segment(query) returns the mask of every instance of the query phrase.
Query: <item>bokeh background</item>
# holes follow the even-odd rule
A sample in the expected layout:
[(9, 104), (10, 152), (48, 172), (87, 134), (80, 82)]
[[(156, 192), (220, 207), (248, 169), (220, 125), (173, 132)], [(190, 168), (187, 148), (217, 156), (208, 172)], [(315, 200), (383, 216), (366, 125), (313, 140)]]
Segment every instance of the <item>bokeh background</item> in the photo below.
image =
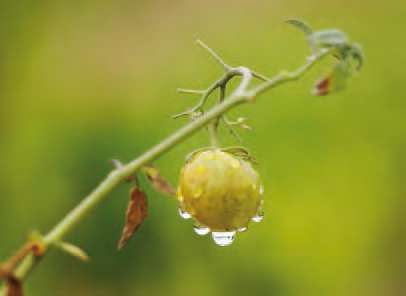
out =
[[(282, 22), (289, 17), (301, 17), (317, 28), (339, 27), (364, 46), (367, 59), (365, 68), (344, 92), (321, 98), (309, 96), (312, 83), (328, 68), (327, 64), (319, 65), (302, 80), (267, 93), (255, 104), (240, 108), (232, 114), (247, 116), (254, 130), (243, 135), (245, 144), (260, 161), (259, 167), (266, 189), (265, 220), (237, 237), (233, 245), (226, 248), (217, 247), (209, 237), (199, 237), (193, 233), (191, 222), (179, 218), (175, 201), (149, 190), (150, 217), (123, 252), (116, 251), (128, 197), (128, 186), (123, 185), (69, 236), (68, 240), (81, 246), (92, 256), (92, 262), (84, 264), (57, 251), (52, 252), (30, 278), (26, 286), (27, 295), (139, 295), (271, 295), (275, 296), (306, 295), (402, 295), (406, 289), (406, 199), (406, 152), (405, 83), (406, 45), (402, 35), (406, 27), (406, 4), (399, 0), (283, 1), (163, 1), (2, 1), (0, 6), (0, 259), (8, 256), (23, 242), (29, 230), (47, 231), (110, 171), (109, 159), (131, 160), (186, 122), (172, 120), (170, 116), (192, 105), (195, 97), (175, 94), (176, 87), (203, 88), (220, 75), (222, 70), (193, 42), (197, 38), (203, 39), (233, 65), (245, 65), (269, 75), (301, 64), (308, 51), (303, 35)], [(203, 131), (155, 162), (174, 185), (185, 155), (192, 150), (207, 144), (207, 134)], [(233, 139), (224, 132), (223, 143), (232, 145)]]

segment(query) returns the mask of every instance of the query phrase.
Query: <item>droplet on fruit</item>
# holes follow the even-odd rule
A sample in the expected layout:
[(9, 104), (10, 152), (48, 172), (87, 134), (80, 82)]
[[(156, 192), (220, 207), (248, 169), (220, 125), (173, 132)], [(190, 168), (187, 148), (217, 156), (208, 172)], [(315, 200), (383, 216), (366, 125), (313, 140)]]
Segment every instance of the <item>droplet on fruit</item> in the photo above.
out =
[(231, 245), (234, 240), (236, 231), (232, 231), (230, 232), (212, 232), (212, 236), (215, 243), (220, 246), (226, 246)]
[(178, 208), (179, 216), (180, 214), (181, 218), (185, 219), (189, 219), (191, 218), (191, 214), (190, 214), (182, 209), (183, 208)]
[(194, 225), (194, 229), (195, 233), (201, 236), (207, 235), (210, 231), (210, 229), (209, 228), (204, 226)]
[(264, 194), (264, 187), (261, 183), (259, 190), (259, 194), (262, 195)]
[(263, 212), (258, 212), (252, 219), (252, 221), (258, 223), (262, 221), (264, 217), (264, 216)]

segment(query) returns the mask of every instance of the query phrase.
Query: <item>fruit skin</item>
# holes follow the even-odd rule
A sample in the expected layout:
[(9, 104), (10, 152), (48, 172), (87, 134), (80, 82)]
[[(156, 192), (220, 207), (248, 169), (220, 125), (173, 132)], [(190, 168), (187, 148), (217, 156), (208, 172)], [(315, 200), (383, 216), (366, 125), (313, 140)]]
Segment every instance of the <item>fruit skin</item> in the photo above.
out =
[(254, 217), (260, 209), (262, 201), (261, 182), (259, 176), (250, 163), (231, 154), (217, 149), (208, 149), (208, 150), (197, 152), (189, 159), (181, 170), (180, 179), (178, 190), (178, 198), (181, 208), (191, 214), (194, 219), (198, 224), (209, 227), (213, 231), (231, 231), (243, 228), (247, 226), (252, 217)]

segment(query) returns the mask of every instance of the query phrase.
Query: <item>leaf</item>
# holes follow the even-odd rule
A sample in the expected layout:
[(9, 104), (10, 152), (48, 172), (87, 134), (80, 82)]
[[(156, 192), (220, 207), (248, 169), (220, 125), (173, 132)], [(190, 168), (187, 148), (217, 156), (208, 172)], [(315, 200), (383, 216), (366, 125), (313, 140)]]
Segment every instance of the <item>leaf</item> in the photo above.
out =
[(309, 36), (309, 35), (313, 34), (313, 31), (309, 25), (303, 21), (298, 19), (288, 19), (286, 22), (289, 24), (294, 26), (302, 31), (307, 35)]
[(351, 55), (354, 60), (358, 63), (356, 68), (358, 71), (361, 70), (362, 67), (364, 62), (364, 55), (363, 50), (360, 44), (356, 43), (353, 43), (351, 46)]
[(312, 94), (319, 96), (323, 96), (343, 89), (346, 87), (347, 81), (351, 74), (349, 64), (348, 62), (343, 61), (336, 64), (332, 71), (316, 83)]
[(133, 187), (130, 192), (130, 200), (127, 208), (125, 225), (123, 229), (121, 237), (118, 243), (118, 249), (121, 250), (128, 242), (134, 234), (139, 228), (142, 224), (148, 215), (148, 210), (147, 199), (146, 194), (137, 187)]
[(174, 196), (176, 195), (176, 191), (175, 190), (169, 182), (164, 178), (162, 176), (157, 168), (152, 166), (145, 166), (144, 165), (143, 170), (149, 180), (156, 191), (166, 194), (170, 196)]
[(194, 157), (195, 156), (199, 153), (206, 150), (213, 149), (215, 148), (211, 147), (202, 147), (200, 148), (195, 150), (186, 155), (185, 160), (186, 163), (190, 162)]
[(334, 47), (343, 46), (347, 44), (348, 43), (348, 39), (346, 35), (342, 31), (335, 29), (327, 29), (329, 30), (325, 30), (314, 32), (311, 36), (311, 38), (315, 44), (316, 44), (323, 47)]
[(241, 146), (235, 146), (231, 147), (223, 148), (222, 151), (232, 154), (232, 155), (241, 159), (245, 161), (247, 161), (254, 165), (257, 165), (258, 163), (257, 159), (249, 153), (249, 152), (245, 147)]
[(9, 276), (6, 280), (6, 296), (23, 296), (23, 290), (21, 281), (14, 276)]
[(63, 251), (72, 256), (82, 261), (86, 262), (90, 260), (90, 258), (85, 251), (78, 247), (78, 246), (65, 242), (59, 242), (55, 245), (57, 246)]

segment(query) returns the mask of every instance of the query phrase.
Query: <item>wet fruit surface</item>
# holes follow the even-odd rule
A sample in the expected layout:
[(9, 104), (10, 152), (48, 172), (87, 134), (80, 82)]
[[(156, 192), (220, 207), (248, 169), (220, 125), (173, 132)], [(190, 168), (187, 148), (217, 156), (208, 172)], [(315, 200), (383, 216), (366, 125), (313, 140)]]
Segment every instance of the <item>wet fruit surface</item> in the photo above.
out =
[[(207, 228), (211, 231), (216, 234), (216, 238), (222, 237), (218, 233), (232, 233), (241, 229), (246, 229), (250, 221), (261, 213), (262, 195), (262, 189), (259, 176), (250, 163), (231, 154), (217, 149), (211, 149), (195, 153), (186, 163), (181, 172), (178, 193), (178, 197), (182, 211), (189, 214), (196, 222), (198, 229)], [(225, 236), (233, 239), (234, 235)], [(223, 241), (221, 245), (227, 245)]]

